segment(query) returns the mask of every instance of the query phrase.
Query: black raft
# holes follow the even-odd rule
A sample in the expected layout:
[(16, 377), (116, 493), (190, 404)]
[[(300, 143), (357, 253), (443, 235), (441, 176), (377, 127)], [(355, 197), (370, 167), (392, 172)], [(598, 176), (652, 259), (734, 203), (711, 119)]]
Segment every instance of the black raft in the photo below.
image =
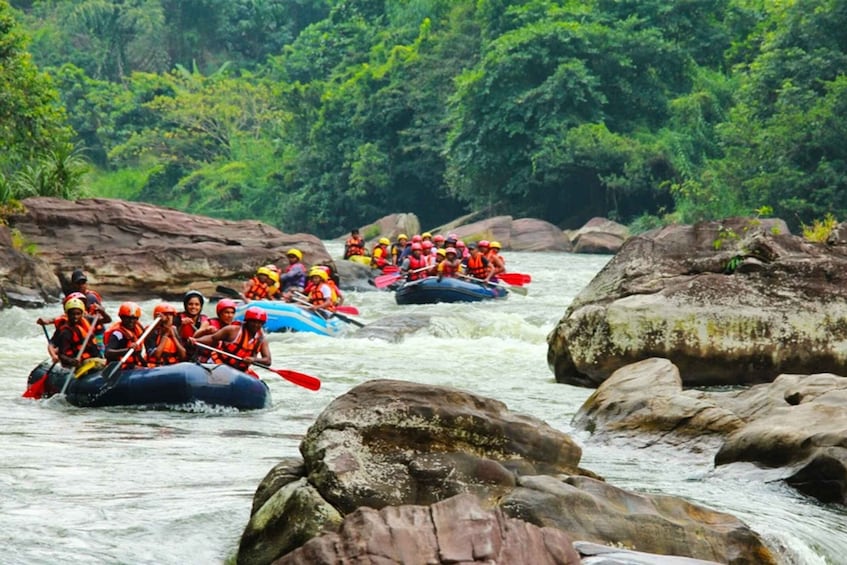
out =
[(113, 365), (97, 368), (78, 378), (74, 377), (73, 371), (47, 361), (37, 366), (30, 374), (28, 380), (29, 389), (38, 389), (38, 397), (44, 398), (59, 394), (67, 381), (66, 398), (70, 404), (81, 407), (126, 406), (169, 406), (190, 404), (201, 402), (211, 406), (233, 407), (242, 410), (262, 409), (271, 405), (270, 391), (264, 382), (227, 365), (205, 364), (186, 362), (153, 368), (138, 368), (115, 371)]

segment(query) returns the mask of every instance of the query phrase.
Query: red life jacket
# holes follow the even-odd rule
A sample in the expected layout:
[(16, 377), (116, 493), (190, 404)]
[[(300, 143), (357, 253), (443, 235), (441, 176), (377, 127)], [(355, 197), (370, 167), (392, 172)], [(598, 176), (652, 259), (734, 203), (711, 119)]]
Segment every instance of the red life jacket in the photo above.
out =
[(269, 285), (262, 283), (256, 277), (250, 278), (250, 287), (244, 294), (245, 297), (251, 300), (261, 300), (268, 297), (269, 289)]
[(387, 248), (384, 244), (377, 244), (373, 249), (371, 255), (371, 267), (382, 268), (389, 264), (389, 252)]
[(193, 337), (195, 332), (203, 323), (208, 321), (210, 319), (204, 314), (199, 314), (197, 320), (192, 320), (192, 324), (183, 324), (182, 320), (186, 318), (192, 319), (186, 312), (180, 312), (175, 317), (174, 323), (178, 328), (180, 338), (185, 342), (189, 337)]
[[(59, 334), (67, 336), (69, 339), (63, 339), (61, 345), (60, 353), (65, 356), (75, 358), (79, 353), (86, 338), (91, 330), (91, 324), (83, 316), (78, 324), (72, 326), (66, 316), (60, 316), (54, 323)], [(81, 361), (93, 357), (88, 346), (80, 356)]]
[(446, 259), (440, 263), (438, 268), (439, 270), (439, 274), (444, 277), (454, 277), (458, 271), (456, 263), (452, 263)]
[[(148, 366), (153, 367), (164, 365), (176, 364), (180, 362), (178, 351), (174, 338), (170, 334), (157, 333), (155, 340), (155, 349), (160, 351), (159, 355), (154, 359), (148, 359)], [(160, 350), (160, 344), (164, 341), (164, 347)]]
[[(244, 328), (240, 328), (235, 340), (231, 342), (223, 342), (219, 343), (217, 348), (239, 357), (257, 357), (264, 340), (264, 335), (262, 331), (258, 330), (255, 335), (251, 338)], [(229, 356), (213, 352), (210, 357), (218, 364), (226, 364), (232, 366), (241, 371), (245, 371), (250, 367), (247, 363)]]
[(422, 255), (418, 258), (413, 255), (408, 255), (409, 263), (409, 271), (408, 280), (414, 280), (426, 278), (427, 272), (424, 270), (417, 272), (412, 272), (429, 266), (426, 256)]
[(467, 274), (475, 278), (481, 279), (485, 279), (488, 273), (488, 263), (484, 256), (480, 254), (475, 257), (471, 256), (468, 258), (466, 263), (467, 269)]

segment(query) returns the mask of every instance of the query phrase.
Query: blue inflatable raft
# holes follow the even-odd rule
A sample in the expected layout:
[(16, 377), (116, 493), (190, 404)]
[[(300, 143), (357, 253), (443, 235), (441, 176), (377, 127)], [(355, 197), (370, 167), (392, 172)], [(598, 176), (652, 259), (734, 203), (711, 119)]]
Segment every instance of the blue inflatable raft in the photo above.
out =
[[(87, 373), (75, 379), (71, 371), (46, 360), (33, 370), (28, 379), (29, 386), (37, 382), (47, 373), (47, 378), (40, 396), (44, 398), (60, 393), (66, 381), (70, 377), (65, 393), (68, 403), (81, 407), (125, 406), (148, 406), (152, 407), (185, 405), (200, 402), (210, 406), (232, 407), (241, 410), (262, 409), (271, 405), (271, 396), (267, 385), (262, 381), (227, 365), (203, 364), (186, 362), (153, 368), (139, 368), (116, 371), (111, 375), (111, 365)], [(105, 378), (103, 374), (110, 374), (110, 378)]]
[(299, 305), (282, 301), (270, 300), (256, 300), (248, 303), (239, 305), (236, 310), (236, 320), (243, 321), (244, 312), (249, 307), (256, 306), (262, 308), (269, 316), (264, 328), (268, 332), (309, 332), (329, 336), (337, 336), (345, 330), (345, 323), (335, 317), (327, 319)]
[(441, 302), (473, 302), (504, 297), (508, 294), (507, 290), (500, 286), (480, 284), (459, 279), (446, 277), (439, 281), (437, 277), (429, 277), (407, 282), (395, 290), (395, 300), (398, 305), (419, 304), (429, 304)]

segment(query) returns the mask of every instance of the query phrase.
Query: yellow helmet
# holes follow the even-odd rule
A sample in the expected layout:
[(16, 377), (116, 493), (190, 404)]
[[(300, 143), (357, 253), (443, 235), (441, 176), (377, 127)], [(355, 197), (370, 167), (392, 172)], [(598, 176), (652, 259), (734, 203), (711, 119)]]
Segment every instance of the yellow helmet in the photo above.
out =
[(447, 253), (446, 249), (442, 248), (439, 248), (437, 251), (437, 255), (446, 257), (446, 253)]
[(289, 256), (295, 256), (298, 260), (302, 260), (303, 255), (301, 251), (296, 248), (292, 248), (287, 251), (286, 255)]
[(405, 233), (402, 233), (397, 236), (398, 241), (402, 239), (408, 241), (409, 238), (408, 237)]
[(64, 306), (64, 309), (66, 313), (73, 309), (78, 309), (85, 313), (86, 307), (82, 300), (78, 298), (74, 298), (67, 301)]
[(263, 274), (269, 277), (269, 278), (273, 278), (274, 274), (275, 274), (273, 270), (272, 270), (266, 266), (265, 266), (258, 268), (256, 272), (257, 275), (261, 275)]
[(390, 245), (391, 241), (387, 238), (383, 237), (378, 240), (379, 245), (380, 244), (386, 245)]
[(491, 241), (489, 245), (489, 248), (501, 249), (501, 244), (497, 241)]
[(423, 238), (432, 238), (432, 234), (429, 232), (425, 232), (420, 236)]
[(311, 279), (312, 276), (319, 276), (322, 280), (327, 281), (328, 279), (328, 275), (326, 271), (322, 269), (318, 268), (313, 268), (309, 271), (308, 275)]

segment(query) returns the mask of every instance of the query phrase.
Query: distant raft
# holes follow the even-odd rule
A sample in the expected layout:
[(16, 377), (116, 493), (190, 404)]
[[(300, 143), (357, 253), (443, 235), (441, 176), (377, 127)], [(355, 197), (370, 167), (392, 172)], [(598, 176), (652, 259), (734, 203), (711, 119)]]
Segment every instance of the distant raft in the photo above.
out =
[(241, 410), (261, 409), (271, 406), (271, 396), (267, 385), (262, 381), (227, 365), (205, 364), (185, 362), (153, 368), (140, 368), (112, 371), (112, 365), (95, 369), (78, 378), (74, 378), (73, 371), (47, 360), (36, 367), (29, 376), (27, 384), (31, 387), (47, 375), (39, 390), (41, 399), (61, 393), (67, 379), (70, 379), (65, 393), (68, 403), (78, 407), (143, 406), (155, 407), (185, 405), (201, 402), (209, 406), (231, 407)]
[(428, 277), (407, 282), (397, 288), (395, 292), (395, 300), (398, 305), (419, 304), (429, 304), (441, 302), (451, 303), (456, 302), (474, 302), (507, 297), (508, 292), (504, 287), (476, 283), (454, 278), (445, 277), (439, 281), (437, 277)]
[(264, 330), (268, 332), (309, 332), (329, 336), (336, 336), (342, 333), (346, 327), (345, 323), (337, 318), (325, 318), (320, 314), (313, 312), (302, 306), (297, 304), (273, 300), (256, 300), (239, 306), (236, 310), (236, 320), (241, 321), (247, 307), (257, 306), (263, 309), (268, 315), (268, 319), (264, 326)]

